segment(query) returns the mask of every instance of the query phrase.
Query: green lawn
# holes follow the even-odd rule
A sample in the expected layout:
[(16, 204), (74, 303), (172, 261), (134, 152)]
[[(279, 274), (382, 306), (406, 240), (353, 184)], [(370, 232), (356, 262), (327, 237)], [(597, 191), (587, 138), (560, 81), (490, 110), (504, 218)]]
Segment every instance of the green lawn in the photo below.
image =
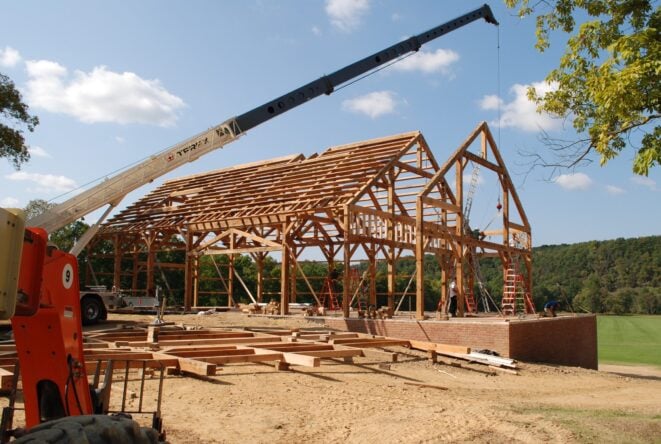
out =
[(599, 363), (614, 363), (645, 364), (661, 366), (661, 316), (597, 316)]

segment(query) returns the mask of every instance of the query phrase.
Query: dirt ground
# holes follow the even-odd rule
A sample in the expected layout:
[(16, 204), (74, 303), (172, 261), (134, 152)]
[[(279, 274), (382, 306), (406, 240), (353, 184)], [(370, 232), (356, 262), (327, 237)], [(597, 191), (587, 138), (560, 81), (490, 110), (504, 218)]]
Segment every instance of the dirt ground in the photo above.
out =
[[(430, 363), (422, 353), (392, 346), (391, 351), (400, 351), (400, 362), (392, 363), (389, 369), (380, 368), (378, 360), (356, 357), (353, 365), (339, 360), (324, 360), (319, 368), (294, 367), (289, 371), (278, 371), (268, 364), (232, 364), (220, 367), (218, 373), (208, 381), (179, 376), (168, 376), (165, 381), (162, 414), (169, 443), (324, 443), (523, 442), (629, 442), (661, 442), (661, 370), (653, 368), (610, 366), (608, 372), (524, 363), (520, 363), (520, 375), (499, 373), (495, 376), (468, 369)], [(274, 319), (219, 312), (209, 316), (166, 316), (167, 321), (210, 327), (234, 327), (261, 326), (304, 329), (321, 327), (302, 319)], [(122, 322), (150, 321), (150, 316), (111, 315), (111, 320)], [(410, 385), (406, 382), (444, 386), (449, 390)], [(474, 369), (483, 371), (484, 367), (475, 364)]]
[[(661, 443), (661, 368), (605, 365), (600, 371), (519, 362), (520, 374), (486, 374), (484, 366), (463, 363), (464, 369), (447, 365), (452, 359), (440, 357), (445, 363), (432, 364), (423, 353), (401, 347), (390, 347), (386, 350), (400, 352), (399, 362), (385, 366), (383, 361), (356, 357), (352, 365), (340, 360), (324, 360), (318, 368), (294, 366), (288, 371), (277, 371), (272, 364), (231, 364), (219, 367), (216, 375), (203, 380), (174, 375), (165, 376), (161, 414), (169, 443), (401, 443), (472, 442), (484, 443), (519, 442)], [(207, 316), (166, 316), (166, 321), (201, 327), (266, 327), (318, 329), (323, 326), (300, 318), (278, 319), (248, 316), (237, 313), (219, 313)], [(152, 321), (152, 316), (111, 314), (109, 320), (93, 329), (101, 329)], [(146, 382), (145, 407), (156, 398), (158, 385), (156, 377)], [(126, 410), (134, 409), (140, 400), (130, 388)], [(122, 388), (116, 381), (113, 387), (113, 402), (121, 402)], [(135, 417), (144, 425), (149, 425), (149, 418)], [(435, 387), (420, 387), (409, 383), (431, 385)], [(132, 384), (139, 383), (134, 373)]]

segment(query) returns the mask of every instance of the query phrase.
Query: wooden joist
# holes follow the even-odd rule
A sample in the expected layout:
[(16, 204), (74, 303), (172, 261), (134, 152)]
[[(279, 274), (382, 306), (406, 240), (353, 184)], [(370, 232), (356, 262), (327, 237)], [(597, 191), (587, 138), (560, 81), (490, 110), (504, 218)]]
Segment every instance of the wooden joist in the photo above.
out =
[(410, 340), (410, 347), (416, 349), (426, 351), (432, 350), (438, 353), (443, 354), (451, 353), (460, 354), (469, 354), (471, 351), (470, 347), (448, 344), (442, 344), (430, 342), (420, 341), (414, 340)]

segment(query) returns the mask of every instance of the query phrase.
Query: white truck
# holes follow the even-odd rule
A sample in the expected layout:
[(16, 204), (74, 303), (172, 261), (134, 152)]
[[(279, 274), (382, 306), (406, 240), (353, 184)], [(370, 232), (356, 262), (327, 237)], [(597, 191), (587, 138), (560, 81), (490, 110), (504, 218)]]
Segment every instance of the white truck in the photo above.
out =
[(155, 296), (131, 296), (122, 292), (114, 287), (109, 290), (104, 286), (89, 286), (80, 291), (81, 316), (83, 325), (91, 325), (97, 323), (98, 321), (107, 319), (108, 312), (121, 310), (152, 311), (158, 310), (159, 306), (158, 287)]

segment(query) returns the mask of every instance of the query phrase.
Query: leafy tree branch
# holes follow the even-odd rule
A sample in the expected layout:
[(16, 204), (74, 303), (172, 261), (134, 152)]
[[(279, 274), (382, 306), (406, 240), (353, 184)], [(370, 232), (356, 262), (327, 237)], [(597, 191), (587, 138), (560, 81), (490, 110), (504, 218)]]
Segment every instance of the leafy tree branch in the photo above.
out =
[[(538, 105), (538, 111), (569, 119), (579, 135), (583, 135), (578, 143), (584, 148), (574, 152), (577, 145), (573, 142), (566, 145), (569, 153), (575, 153), (573, 160), (547, 163), (552, 166), (575, 166), (585, 159), (588, 154), (595, 152), (599, 155), (601, 166), (616, 157), (626, 148), (634, 149), (632, 170), (637, 174), (648, 175), (650, 168), (661, 165), (661, 129), (658, 122), (661, 114), (661, 7), (651, 0), (564, 0), (531, 2), (527, 0), (504, 0), (508, 7), (517, 8), (520, 17), (536, 15), (536, 47), (541, 53), (550, 47), (550, 34), (557, 30), (570, 34), (566, 49), (557, 66), (547, 76), (545, 80), (555, 88), (541, 96), (533, 87), (528, 92), (528, 97)], [(641, 140), (631, 143), (632, 135), (638, 136), (638, 131), (642, 132)], [(583, 23), (577, 24), (576, 17), (587, 17)], [(557, 154), (558, 143), (547, 138), (555, 148)]]
[(29, 114), (27, 105), (23, 103), (21, 95), (11, 80), (7, 76), (0, 73), (0, 157), (7, 157), (13, 164), (16, 169), (20, 169), (21, 164), (28, 161), (30, 157), (21, 126), (24, 124), (31, 133), (39, 122), (38, 118)]

